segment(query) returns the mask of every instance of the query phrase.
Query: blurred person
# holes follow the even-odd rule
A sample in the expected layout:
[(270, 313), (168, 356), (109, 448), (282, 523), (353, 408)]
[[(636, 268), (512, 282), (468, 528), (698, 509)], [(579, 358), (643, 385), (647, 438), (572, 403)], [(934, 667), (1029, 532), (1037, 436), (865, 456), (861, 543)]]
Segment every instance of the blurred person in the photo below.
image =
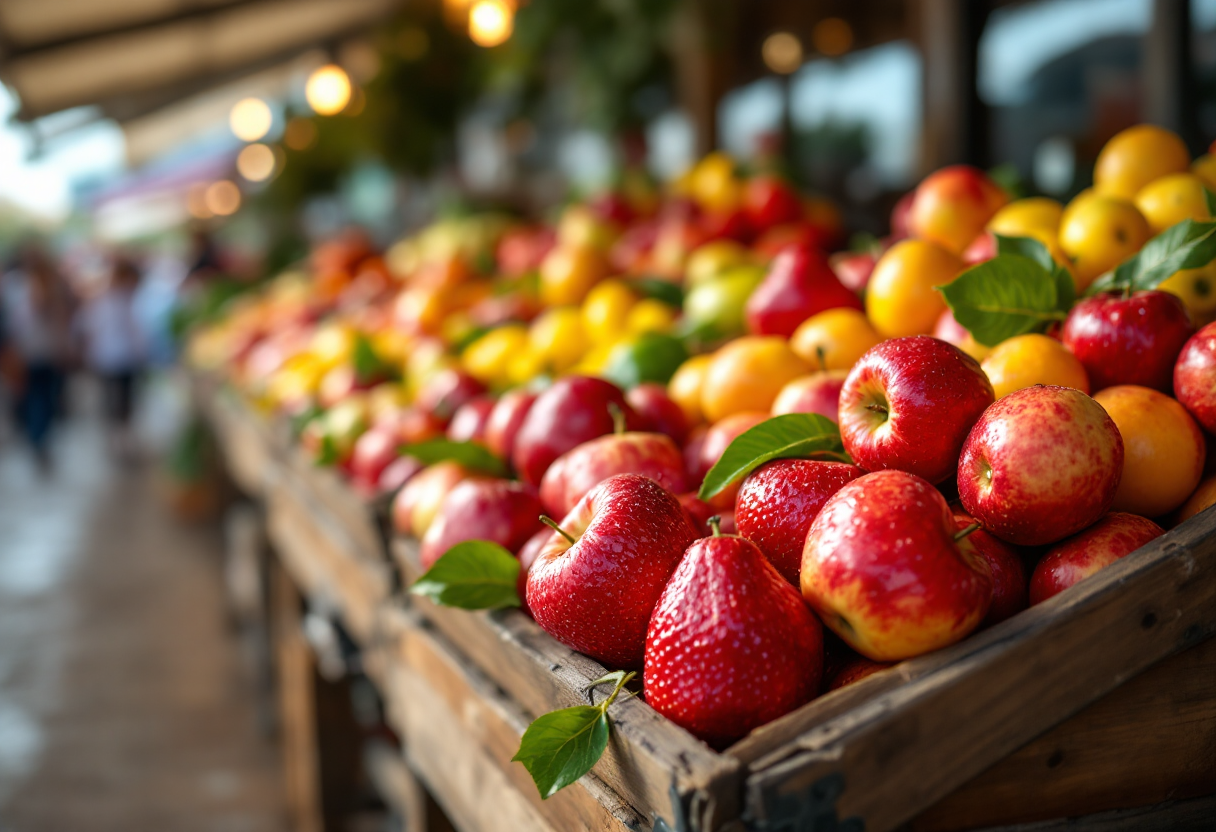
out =
[(14, 415), (18, 428), (30, 445), (41, 468), (48, 471), (51, 462), (49, 444), (51, 430), (59, 410), (66, 371), (71, 358), (71, 340), (70, 327), (73, 303), (71, 294), (50, 258), (39, 245), (30, 242), (22, 250), (17, 267), (7, 271), (0, 280), (0, 310), (3, 314), (8, 353), (5, 362), (5, 380), (13, 385)]
[(86, 303), (79, 313), (77, 328), (83, 340), (84, 363), (101, 379), (106, 420), (110, 430), (111, 450), (123, 461), (132, 461), (136, 451), (131, 425), (140, 373), (146, 360), (146, 341), (136, 310), (136, 299), (142, 275), (133, 261), (125, 257), (115, 257), (106, 287)]

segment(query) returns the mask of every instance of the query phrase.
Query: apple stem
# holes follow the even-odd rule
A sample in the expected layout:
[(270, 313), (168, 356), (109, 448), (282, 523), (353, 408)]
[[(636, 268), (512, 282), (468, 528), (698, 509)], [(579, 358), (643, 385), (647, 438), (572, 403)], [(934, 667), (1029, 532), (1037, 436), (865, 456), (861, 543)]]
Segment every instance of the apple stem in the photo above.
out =
[(719, 515), (714, 515), (709, 518), (707, 522), (711, 530), (713, 537), (721, 537), (722, 535), (720, 528), (721, 518)]
[(825, 351), (822, 345), (816, 345), (816, 353), (820, 366), (821, 371), (827, 372)]
[(954, 541), (958, 542), (964, 539), (976, 530), (980, 528), (980, 524), (978, 523), (973, 523), (965, 528), (957, 532), (954, 536)]
[(545, 515), (540, 515), (539, 519), (544, 524), (548, 526), (558, 533), (572, 545), (577, 542), (575, 538), (566, 531), (555, 521), (551, 518)]
[(883, 405), (875, 403), (872, 403), (865, 406), (867, 410), (873, 412), (886, 414), (889, 412), (887, 407)]
[(621, 407), (614, 402), (610, 402), (606, 405), (612, 418), (614, 427), (613, 431), (615, 435), (620, 435), (626, 432), (626, 422), (625, 415)]

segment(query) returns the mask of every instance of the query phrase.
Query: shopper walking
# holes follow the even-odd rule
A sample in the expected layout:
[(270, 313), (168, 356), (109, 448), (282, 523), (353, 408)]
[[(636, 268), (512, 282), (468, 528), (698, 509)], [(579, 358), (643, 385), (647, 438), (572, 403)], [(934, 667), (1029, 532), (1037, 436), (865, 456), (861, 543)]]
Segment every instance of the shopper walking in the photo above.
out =
[(81, 309), (78, 320), (78, 330), (83, 339), (85, 363), (102, 381), (106, 420), (109, 426), (111, 451), (124, 462), (133, 460), (136, 450), (131, 424), (140, 372), (146, 359), (146, 342), (136, 310), (136, 298), (141, 278), (139, 268), (129, 259), (118, 256), (113, 262), (107, 286)]
[(24, 247), (17, 267), (6, 272), (0, 282), (0, 298), (9, 353), (9, 369), (6, 373), (14, 387), (14, 416), (19, 429), (30, 445), (41, 468), (48, 471), (50, 464), (50, 433), (59, 411), (65, 375), (71, 352), (70, 326), (73, 302), (70, 293), (50, 258), (40, 246), (31, 243)]

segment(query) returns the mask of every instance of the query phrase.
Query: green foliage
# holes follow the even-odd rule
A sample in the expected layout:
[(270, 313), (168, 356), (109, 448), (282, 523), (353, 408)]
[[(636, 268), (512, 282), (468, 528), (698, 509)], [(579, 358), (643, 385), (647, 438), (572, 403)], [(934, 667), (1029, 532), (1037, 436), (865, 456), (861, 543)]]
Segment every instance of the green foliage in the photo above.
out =
[(1086, 293), (1090, 295), (1112, 289), (1122, 289), (1130, 291), (1153, 289), (1180, 270), (1199, 268), (1216, 259), (1216, 220), (1200, 221), (1188, 219), (1169, 228), (1149, 241), (1139, 252), (1121, 263), (1114, 271), (1103, 276), (1093, 283)]
[(442, 605), (473, 610), (517, 607), (522, 604), (516, 587), (520, 569), (519, 561), (500, 545), (486, 540), (472, 540), (457, 544), (444, 553), (434, 565), (410, 587), (410, 593), (425, 596)]
[(446, 439), (435, 439), (406, 445), (401, 448), (401, 454), (412, 456), (428, 465), (447, 460), (456, 462), (466, 469), (501, 477), (508, 475), (504, 462), (482, 445), (473, 441), (454, 441)]
[(733, 440), (721, 457), (706, 475), (698, 494), (701, 499), (709, 499), (769, 461), (788, 458), (803, 458), (815, 455), (827, 455), (843, 461), (851, 461), (844, 450), (837, 424), (818, 414), (797, 413), (776, 416), (756, 425)]
[(994, 258), (970, 268), (948, 285), (938, 287), (957, 320), (981, 345), (994, 346), (1011, 337), (1044, 329), (1052, 322), (1064, 319), (1074, 299), (1071, 277), (1061, 282), (1039, 259), (1020, 254), (1002, 253)]

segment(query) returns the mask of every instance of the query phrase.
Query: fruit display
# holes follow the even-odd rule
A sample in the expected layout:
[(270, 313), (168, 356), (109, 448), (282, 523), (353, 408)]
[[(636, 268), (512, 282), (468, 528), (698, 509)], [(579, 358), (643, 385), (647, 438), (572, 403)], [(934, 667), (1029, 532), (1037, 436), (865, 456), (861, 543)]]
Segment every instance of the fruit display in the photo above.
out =
[[(743, 176), (727, 156), (712, 153), (663, 193), (602, 195), (566, 207), (551, 227), (486, 216), (440, 222), (379, 255), (354, 235), (318, 250), (307, 267), (278, 278), (194, 338), (192, 361), (216, 370), (256, 405), (294, 423), (301, 448), (366, 494), (390, 497), (393, 529), (420, 540), (424, 574), (414, 591), (453, 607), (522, 607), (551, 638), (617, 672), (615, 696), (625, 688), (716, 750), (827, 693), (900, 662), (959, 642), (1073, 586), (1216, 502), (1211, 465), (1216, 415), (1216, 307), (1201, 286), (1216, 290), (1216, 200), (1167, 130), (1141, 126), (1114, 137), (1099, 157), (1093, 186), (1066, 205), (1041, 197), (1014, 200), (983, 171), (959, 165), (929, 175), (897, 209), (879, 253), (839, 253), (843, 230), (829, 205), (803, 196), (771, 172)], [(518, 759), (532, 769), (547, 764), (526, 732)], [(493, 592), (472, 588), (489, 573), (501, 577)]]

